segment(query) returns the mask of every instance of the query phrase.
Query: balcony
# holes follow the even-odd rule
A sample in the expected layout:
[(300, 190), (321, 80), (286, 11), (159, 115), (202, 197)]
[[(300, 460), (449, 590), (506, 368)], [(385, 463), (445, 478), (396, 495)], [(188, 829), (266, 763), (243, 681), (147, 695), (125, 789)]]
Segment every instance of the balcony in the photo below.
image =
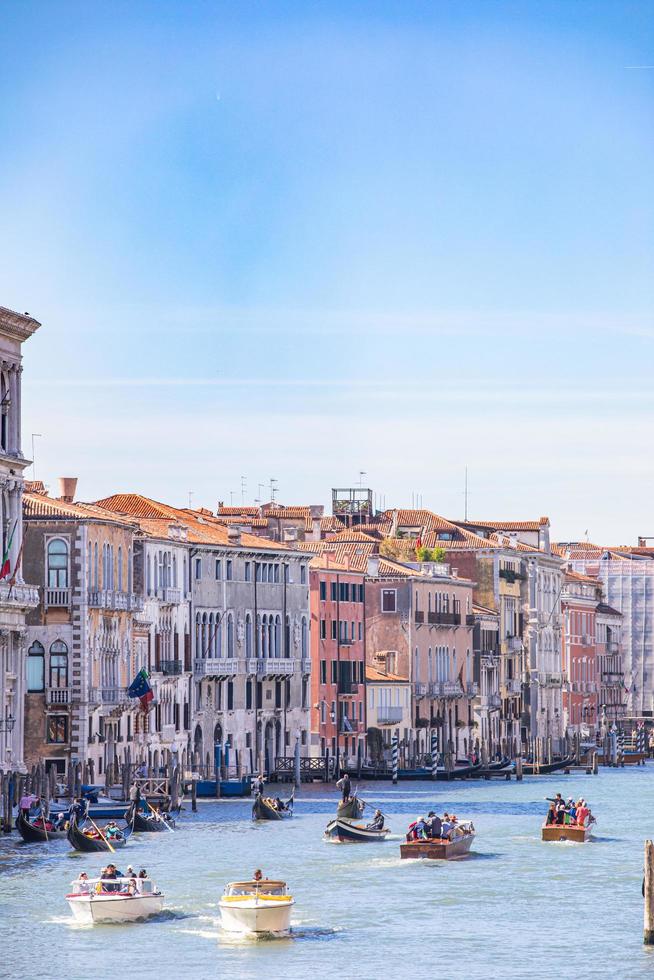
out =
[(132, 602), (135, 597), (122, 591), (108, 590), (89, 590), (87, 597), (88, 604), (90, 608), (106, 609), (120, 611), (127, 611), (133, 608)]
[(413, 688), (415, 697), (419, 697), (418, 698), (426, 696), (427, 692), (427, 684), (423, 683), (414, 683)]
[(166, 587), (158, 591), (157, 595), (158, 595), (163, 603), (168, 604), (179, 604), (182, 600), (182, 593), (181, 589), (173, 587)]
[(302, 674), (306, 675), (310, 675), (312, 670), (312, 663), (311, 658), (305, 658), (307, 657), (301, 659), (301, 668)]
[(257, 666), (256, 672), (258, 677), (271, 677), (292, 675), (297, 668), (297, 661), (294, 659), (280, 658), (260, 658), (256, 661)]
[(498, 667), (500, 662), (500, 654), (494, 651), (481, 651), (480, 656), (480, 663), (482, 668), (489, 669), (493, 669)]
[(466, 618), (465, 616), (467, 626), (474, 626), (476, 619), (475, 615), (473, 614), (466, 614)]
[(491, 694), (487, 695), (482, 695), (480, 708), (488, 710), (497, 710), (501, 708), (502, 700), (500, 696), (496, 694)]
[(425, 620), (425, 616), (424, 611), (416, 610), (415, 613), (415, 624), (423, 624)]
[(166, 724), (162, 726), (160, 737), (161, 742), (162, 741), (171, 743), (175, 741), (176, 735), (177, 734), (175, 724)]
[(520, 679), (516, 678), (509, 678), (504, 681), (503, 687), (508, 695), (514, 695), (522, 693), (522, 683)]
[(210, 677), (214, 678), (235, 676), (238, 672), (239, 662), (236, 658), (196, 658), (194, 661), (194, 675), (201, 677)]
[(130, 611), (135, 612), (142, 612), (144, 608), (144, 599), (142, 596), (134, 594), (129, 594), (129, 607)]
[(479, 684), (476, 682), (468, 682), (466, 685), (466, 696), (470, 697), (474, 697), (478, 696), (479, 692)]
[(377, 726), (396, 725), (401, 723), (403, 716), (403, 708), (399, 706), (381, 706), (377, 708)]
[(544, 673), (539, 676), (540, 686), (547, 687), (562, 687), (564, 680), (562, 673)]
[(507, 653), (518, 653), (522, 650), (523, 642), (521, 636), (508, 636), (503, 639)]
[(429, 612), (427, 617), (429, 625), (457, 626), (461, 624), (461, 615), (457, 612)]
[(44, 603), (46, 608), (70, 608), (71, 590), (68, 588), (45, 588)]
[(129, 700), (125, 687), (113, 687), (89, 688), (89, 702), (96, 704), (107, 704), (116, 705), (128, 703)]
[(161, 660), (160, 662), (159, 669), (162, 674), (166, 676), (176, 676), (181, 675), (183, 667), (182, 661), (176, 660)]
[(71, 703), (72, 697), (72, 691), (70, 687), (61, 687), (57, 688), (46, 688), (45, 696), (46, 704), (51, 705), (67, 705)]
[(463, 696), (463, 689), (461, 685), (458, 681), (446, 681), (442, 683), (442, 696), (446, 698), (458, 698)]
[(351, 638), (345, 637), (341, 637), (338, 641), (340, 646), (350, 646), (354, 644), (355, 640)]

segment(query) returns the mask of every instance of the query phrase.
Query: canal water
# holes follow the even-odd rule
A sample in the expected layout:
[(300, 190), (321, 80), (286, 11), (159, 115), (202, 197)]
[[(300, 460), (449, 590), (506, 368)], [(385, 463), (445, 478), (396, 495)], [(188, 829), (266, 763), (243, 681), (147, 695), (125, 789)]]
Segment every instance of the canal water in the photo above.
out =
[[(253, 824), (248, 801), (199, 802), (197, 814), (184, 811), (175, 834), (137, 835), (119, 855), (119, 865), (144, 866), (166, 894), (166, 911), (156, 920), (127, 926), (73, 926), (64, 895), (78, 871), (98, 872), (106, 855), (73, 855), (66, 842), (24, 846), (13, 835), (0, 841), (0, 976), (49, 978), (184, 977), (284, 978), (434, 978), (438, 980), (489, 978), (650, 978), (654, 970), (654, 950), (642, 947), (643, 840), (654, 835), (654, 762), (645, 767), (602, 771), (597, 777), (580, 775), (527, 778), (521, 783), (495, 780), (445, 783), (368, 783), (359, 794), (384, 809), (395, 837), (378, 845), (333, 845), (321, 841), (322, 830), (335, 808), (336, 790), (320, 785), (301, 787), (292, 821)], [(257, 866), (268, 876), (286, 879), (296, 899), (292, 938), (248, 942), (220, 933), (217, 903), (226, 881), (248, 877)], [(432, 808), (472, 818), (478, 831), (471, 857), (455, 862), (400, 861), (399, 840), (409, 822)], [(539, 838), (546, 802), (559, 789), (566, 797), (584, 795), (598, 819), (595, 840), (588, 844), (542, 843)]]

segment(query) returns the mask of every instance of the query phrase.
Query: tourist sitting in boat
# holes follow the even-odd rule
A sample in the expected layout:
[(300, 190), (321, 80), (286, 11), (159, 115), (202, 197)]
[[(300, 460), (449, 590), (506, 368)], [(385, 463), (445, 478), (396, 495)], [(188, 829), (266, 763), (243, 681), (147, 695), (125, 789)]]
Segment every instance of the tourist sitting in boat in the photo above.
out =
[(381, 811), (378, 808), (375, 812), (373, 820), (368, 824), (366, 826), (366, 830), (380, 831), (384, 829), (384, 817)]
[(547, 798), (545, 799), (553, 805), (550, 809), (554, 810), (555, 819), (551, 822), (560, 824), (564, 824), (565, 802), (562, 797), (560, 792), (555, 795), (555, 798)]
[(442, 839), (449, 839), (450, 833), (454, 826), (453, 818), (445, 811), (441, 825), (441, 835), (440, 835)]
[(424, 818), (418, 817), (416, 821), (412, 822), (409, 826), (406, 836), (407, 841), (426, 840), (427, 838), (427, 833), (426, 824)]
[(114, 864), (110, 864), (102, 870), (101, 875), (101, 880), (112, 880), (123, 877), (122, 872), (118, 871)]
[(112, 839), (119, 838), (123, 836), (120, 830), (115, 821), (111, 821), (104, 827), (104, 833), (107, 838)]
[(147, 879), (148, 875), (146, 870), (142, 868), (139, 872), (139, 876), (138, 874), (139, 879)]
[(441, 837), (442, 825), (442, 820), (434, 811), (430, 811), (425, 821), (427, 836), (432, 839), (437, 839)]
[(76, 890), (81, 894), (89, 894), (91, 890), (91, 887), (88, 880), (88, 876), (86, 872), (81, 872), (78, 877), (76, 884), (77, 886)]
[(127, 890), (127, 894), (131, 895), (135, 895), (138, 891), (137, 880), (135, 877), (131, 877), (128, 883)]

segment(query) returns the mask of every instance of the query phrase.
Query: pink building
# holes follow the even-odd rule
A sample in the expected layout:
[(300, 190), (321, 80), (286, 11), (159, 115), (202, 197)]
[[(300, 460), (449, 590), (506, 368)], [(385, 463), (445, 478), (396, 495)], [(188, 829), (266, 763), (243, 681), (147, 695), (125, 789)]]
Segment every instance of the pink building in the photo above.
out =
[(563, 694), (564, 728), (588, 736), (594, 733), (599, 722), (599, 701), (600, 687), (598, 674), (597, 627), (596, 619), (598, 603), (601, 597), (601, 584), (598, 580), (573, 572), (566, 572), (561, 600), (563, 619), (562, 667), (565, 680)]

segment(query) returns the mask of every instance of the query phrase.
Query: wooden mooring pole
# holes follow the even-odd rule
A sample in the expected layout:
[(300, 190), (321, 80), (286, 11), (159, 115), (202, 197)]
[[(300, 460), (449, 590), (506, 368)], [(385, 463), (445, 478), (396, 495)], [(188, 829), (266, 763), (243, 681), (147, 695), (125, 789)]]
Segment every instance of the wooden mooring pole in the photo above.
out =
[(646, 840), (644, 847), (644, 944), (649, 945), (654, 945), (654, 843), (650, 840)]

